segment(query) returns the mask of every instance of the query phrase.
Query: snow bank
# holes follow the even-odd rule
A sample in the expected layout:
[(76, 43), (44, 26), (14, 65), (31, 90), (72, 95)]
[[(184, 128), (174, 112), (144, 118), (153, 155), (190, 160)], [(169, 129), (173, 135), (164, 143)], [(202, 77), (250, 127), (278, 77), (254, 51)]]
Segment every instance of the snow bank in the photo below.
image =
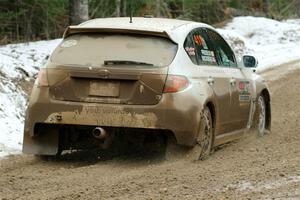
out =
[[(252, 17), (237, 17), (223, 29), (218, 29), (230, 42), (235, 50), (238, 50), (238, 55), (244, 53), (256, 56), (259, 62), (258, 71), (262, 71), (286, 63), (300, 59), (300, 19), (296, 19), (279, 22), (279, 21), (264, 18)], [(238, 40), (241, 45), (237, 47), (235, 44)]]
[(5, 155), (9, 152), (13, 153), (19, 151), (21, 147), (21, 130), (23, 129), (24, 109), (26, 104), (25, 93), (17, 89), (15, 85), (7, 78), (1, 77), (0, 86), (0, 125), (1, 129), (0, 138), (0, 156)]
[(20, 68), (24, 70), (28, 73), (29, 77), (33, 77), (37, 72), (39, 68), (43, 63), (45, 61), (45, 57), (51, 53), (52, 51), (58, 44), (62, 40), (58, 39), (57, 40), (43, 41), (26, 43), (18, 44), (7, 45), (0, 47), (0, 71), (10, 78), (20, 77)]
[[(26, 81), (32, 81), (41, 65), (45, 62), (45, 57), (49, 55), (61, 40), (44, 41), (21, 44), (8, 45), (0, 47), (0, 131), (0, 157), (9, 154), (21, 152), (23, 131), (23, 126), (25, 111), (27, 100), (27, 93), (16, 83), (21, 80)], [(246, 17), (237, 17), (224, 28), (219, 30), (229, 42), (237, 54), (240, 58), (244, 54), (248, 54), (255, 55), (259, 61), (258, 71), (262, 71), (275, 66), (292, 61), (300, 59), (300, 19), (289, 20), (280, 22), (264, 18)]]
[(39, 67), (44, 64), (46, 56), (50, 54), (60, 41), (60, 39), (57, 40), (45, 41), (8, 45), (0, 47), (0, 131), (0, 157), (10, 154), (20, 153), (22, 145), (22, 138), (24, 117), (27, 100), (27, 95), (23, 89), (19, 86), (18, 82), (22, 81), (29, 81), (33, 79), (38, 71)]

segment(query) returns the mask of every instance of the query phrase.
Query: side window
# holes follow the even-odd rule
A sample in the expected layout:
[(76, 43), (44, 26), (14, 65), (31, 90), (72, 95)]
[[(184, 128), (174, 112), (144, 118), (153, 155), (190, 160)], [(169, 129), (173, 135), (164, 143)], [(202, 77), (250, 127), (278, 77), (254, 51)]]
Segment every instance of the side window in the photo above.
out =
[(214, 31), (210, 30), (207, 30), (208, 33), (210, 38), (211, 38), (213, 45), (214, 43), (216, 55), (217, 61), (220, 66), (229, 67), (237, 67), (237, 65), (234, 53), (226, 42), (219, 34)]
[(218, 65), (216, 57), (213, 46), (210, 42), (205, 30), (201, 29), (194, 29), (188, 36), (185, 42), (184, 46), (187, 53), (191, 59), (195, 64), (202, 65)]

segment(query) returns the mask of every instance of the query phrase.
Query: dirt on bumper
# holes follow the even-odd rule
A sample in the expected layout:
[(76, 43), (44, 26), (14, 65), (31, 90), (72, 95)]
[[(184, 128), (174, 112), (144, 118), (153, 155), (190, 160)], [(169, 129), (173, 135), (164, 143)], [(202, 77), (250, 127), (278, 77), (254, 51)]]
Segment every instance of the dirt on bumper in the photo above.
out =
[[(51, 146), (55, 146), (51, 152), (52, 155), (57, 150), (56, 146), (58, 146), (58, 133), (49, 133), (47, 137), (43, 138), (35, 133), (35, 126), (40, 123), (52, 125), (82, 125), (106, 127), (115, 127), (138, 128), (149, 129), (168, 130), (172, 132), (177, 140), (178, 144), (187, 145), (191, 146), (194, 142), (194, 135), (197, 131), (197, 122), (199, 119), (200, 108), (191, 104), (189, 108), (179, 110), (177, 105), (172, 104), (170, 96), (166, 95), (157, 105), (119, 105), (90, 103), (72, 102), (53, 100), (41, 97), (48, 95), (46, 90), (41, 90), (40, 97), (35, 101), (33, 100), (28, 107), (25, 124), (23, 150), (26, 153), (34, 153), (40, 150), (30, 147), (36, 144), (38, 147), (37, 149), (41, 149), (40, 140), (42, 141), (42, 145)], [(46, 144), (48, 141), (52, 141), (51, 144)]]

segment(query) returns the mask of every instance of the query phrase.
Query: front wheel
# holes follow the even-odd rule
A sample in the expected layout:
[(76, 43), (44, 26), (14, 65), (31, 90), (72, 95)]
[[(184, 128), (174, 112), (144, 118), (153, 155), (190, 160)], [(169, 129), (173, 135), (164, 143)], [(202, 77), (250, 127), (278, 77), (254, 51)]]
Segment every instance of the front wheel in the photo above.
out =
[(265, 135), (266, 131), (266, 103), (264, 97), (261, 95), (258, 99), (258, 135), (261, 136)]

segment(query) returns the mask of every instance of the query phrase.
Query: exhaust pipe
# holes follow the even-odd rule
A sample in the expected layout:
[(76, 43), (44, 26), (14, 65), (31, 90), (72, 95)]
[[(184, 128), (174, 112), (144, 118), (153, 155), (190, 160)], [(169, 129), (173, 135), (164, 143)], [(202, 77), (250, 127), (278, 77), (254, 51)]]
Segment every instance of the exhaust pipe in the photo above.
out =
[(97, 128), (93, 129), (92, 134), (96, 139), (100, 139), (100, 140), (105, 138), (107, 137), (107, 133), (106, 132), (103, 128), (99, 127), (95, 127)]

